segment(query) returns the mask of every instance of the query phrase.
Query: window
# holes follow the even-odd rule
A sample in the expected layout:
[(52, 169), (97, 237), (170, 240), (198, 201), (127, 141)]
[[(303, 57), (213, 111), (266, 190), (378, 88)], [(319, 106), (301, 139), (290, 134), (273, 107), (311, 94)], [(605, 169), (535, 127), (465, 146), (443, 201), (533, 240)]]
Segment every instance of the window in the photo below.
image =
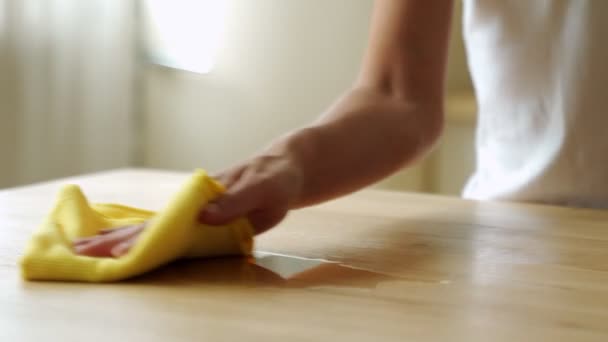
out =
[(209, 73), (215, 64), (215, 59), (223, 37), (227, 9), (229, 4), (229, 0), (143, 0), (144, 39), (147, 56), (155, 63), (174, 68), (200, 73)]

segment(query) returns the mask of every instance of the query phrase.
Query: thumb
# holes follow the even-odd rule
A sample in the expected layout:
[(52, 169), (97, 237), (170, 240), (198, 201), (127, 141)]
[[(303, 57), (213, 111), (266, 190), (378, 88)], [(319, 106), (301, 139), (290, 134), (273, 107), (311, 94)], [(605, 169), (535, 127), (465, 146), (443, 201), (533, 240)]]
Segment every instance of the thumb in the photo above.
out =
[(235, 187), (234, 190), (230, 190), (214, 201), (206, 205), (199, 214), (199, 221), (202, 223), (212, 225), (220, 225), (225, 224), (246, 214), (255, 209), (258, 197), (256, 187), (248, 186), (243, 187)]

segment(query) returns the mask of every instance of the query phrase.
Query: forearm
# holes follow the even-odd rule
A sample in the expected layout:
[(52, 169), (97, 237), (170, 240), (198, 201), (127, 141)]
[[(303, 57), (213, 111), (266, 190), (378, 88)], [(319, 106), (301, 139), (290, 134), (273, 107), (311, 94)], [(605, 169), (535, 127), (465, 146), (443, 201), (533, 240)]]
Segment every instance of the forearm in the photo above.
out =
[(410, 164), (425, 154), (434, 144), (441, 132), (442, 122), (441, 102), (407, 102), (394, 99), (382, 93), (366, 89), (355, 89), (338, 101), (319, 121), (307, 128), (295, 132), (280, 141), (273, 147), (278, 151), (282, 151), (290, 156), (298, 167), (302, 181), (298, 197), (292, 206), (299, 207), (313, 204), (352, 192), (379, 180), (401, 168)]
[(443, 94), (449, 32), (452, 10), (452, 0), (376, 0), (369, 45), (360, 74), (352, 89), (309, 128), (296, 132), (284, 140), (287, 151), (291, 149), (302, 174), (302, 188), (296, 206), (308, 205), (349, 193), (374, 182), (413, 162), (422, 156), (433, 146), (440, 134), (443, 124)]

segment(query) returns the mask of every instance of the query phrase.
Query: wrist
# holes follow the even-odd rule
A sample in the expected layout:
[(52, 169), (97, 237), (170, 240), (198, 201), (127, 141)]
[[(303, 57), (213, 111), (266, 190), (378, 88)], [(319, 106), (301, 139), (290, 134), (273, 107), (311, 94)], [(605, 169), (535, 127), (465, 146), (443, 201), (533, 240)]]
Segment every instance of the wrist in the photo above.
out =
[(306, 203), (306, 193), (305, 188), (312, 174), (311, 167), (315, 165), (315, 161), (313, 160), (318, 153), (315, 153), (315, 147), (319, 139), (320, 127), (311, 126), (296, 130), (278, 139), (268, 148), (267, 153), (277, 156), (286, 163), (283, 169), (284, 177), (290, 184), (290, 186), (293, 190), (293, 194), (289, 204), (291, 210), (302, 206), (302, 203)]

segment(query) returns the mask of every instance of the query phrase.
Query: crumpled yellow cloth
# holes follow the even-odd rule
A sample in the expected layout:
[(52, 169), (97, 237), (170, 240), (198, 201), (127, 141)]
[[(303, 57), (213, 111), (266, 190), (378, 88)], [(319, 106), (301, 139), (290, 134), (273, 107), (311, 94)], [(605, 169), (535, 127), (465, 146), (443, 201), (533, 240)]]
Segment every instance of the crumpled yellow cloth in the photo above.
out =
[[(253, 230), (246, 219), (239, 219), (227, 225), (221, 226), (210, 226), (197, 223), (197, 215), (200, 209), (223, 192), (224, 188), (210, 177), (202, 170), (197, 170), (168, 204), (165, 209), (157, 213), (116, 204), (89, 204), (78, 186), (70, 185), (64, 187), (60, 193), (54, 208), (28, 243), (25, 253), (20, 262), (22, 277), (28, 280), (51, 280), (105, 282), (121, 280), (144, 273), (179, 258), (190, 257), (205, 257), (235, 255), (250, 255), (253, 247)], [(103, 229), (140, 223), (144, 221), (149, 221), (136, 243), (127, 254), (119, 258), (101, 258), (76, 255), (73, 251), (72, 242), (77, 238), (91, 236)]]

